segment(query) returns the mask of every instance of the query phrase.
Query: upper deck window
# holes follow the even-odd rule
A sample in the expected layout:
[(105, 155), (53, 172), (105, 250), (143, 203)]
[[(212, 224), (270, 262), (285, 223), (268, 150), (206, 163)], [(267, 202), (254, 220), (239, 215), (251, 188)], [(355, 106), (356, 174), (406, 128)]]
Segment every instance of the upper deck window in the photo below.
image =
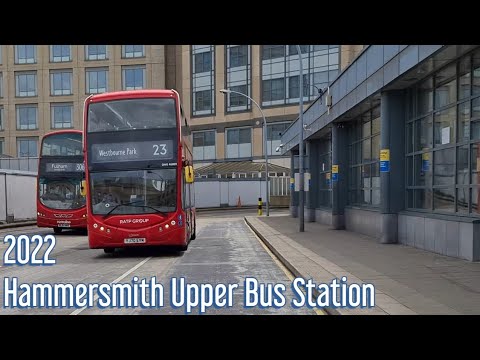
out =
[(175, 100), (168, 98), (145, 98), (141, 99), (130, 99), (114, 100), (89, 104), (88, 117), (88, 132), (120, 131), (125, 130), (153, 129), (164, 128), (172, 128), (177, 126)]

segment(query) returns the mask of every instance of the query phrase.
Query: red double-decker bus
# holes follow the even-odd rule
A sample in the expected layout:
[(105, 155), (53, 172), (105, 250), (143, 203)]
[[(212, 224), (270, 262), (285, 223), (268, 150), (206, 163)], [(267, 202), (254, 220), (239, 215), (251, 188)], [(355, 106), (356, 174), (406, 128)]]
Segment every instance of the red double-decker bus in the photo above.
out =
[(82, 149), (82, 131), (76, 130), (62, 130), (52, 132), (44, 135), (41, 144), (40, 156), (38, 165), (37, 186), (37, 226), (53, 228), (55, 233), (59, 233), (65, 228), (78, 228), (87, 230), (87, 217), (85, 193), (82, 187), (85, 177), (84, 155)]
[(190, 240), (195, 239), (196, 227), (193, 181), (193, 160), (187, 121), (180, 102), (179, 94), (173, 90), (132, 90), (92, 95), (85, 100), (84, 115), (84, 145), (86, 168), (87, 207), (88, 219), (88, 238), (90, 248), (103, 248), (106, 253), (111, 253), (117, 248), (136, 246), (173, 246), (182, 251), (187, 250)]

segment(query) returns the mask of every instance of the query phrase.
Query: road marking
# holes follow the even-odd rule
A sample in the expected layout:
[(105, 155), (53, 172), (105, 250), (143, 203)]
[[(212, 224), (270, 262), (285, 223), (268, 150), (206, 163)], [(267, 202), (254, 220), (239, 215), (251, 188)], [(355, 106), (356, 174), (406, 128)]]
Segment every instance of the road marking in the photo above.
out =
[[(290, 272), (278, 258), (265, 244), (251, 228), (248, 224), (244, 218), (244, 221), (247, 227), (252, 233), (259, 242), (261, 245), (274, 261), (286, 275), (289, 279), (291, 282), (295, 279), (294, 275)], [(327, 315), (327, 313), (322, 310), (315, 308), (313, 308), (313, 309), (317, 315)], [(302, 293), (303, 291), (306, 295), (306, 292), (302, 290)]]
[[(143, 265), (153, 257), (151, 256), (142, 261), (132, 268), (110, 283), (110, 285), (114, 284), (120, 281), (137, 269)], [(85, 306), (72, 312), (70, 315), (77, 315), (87, 308), (87, 306)], [(95, 294), (94, 298), (94, 302), (98, 301), (99, 296)]]

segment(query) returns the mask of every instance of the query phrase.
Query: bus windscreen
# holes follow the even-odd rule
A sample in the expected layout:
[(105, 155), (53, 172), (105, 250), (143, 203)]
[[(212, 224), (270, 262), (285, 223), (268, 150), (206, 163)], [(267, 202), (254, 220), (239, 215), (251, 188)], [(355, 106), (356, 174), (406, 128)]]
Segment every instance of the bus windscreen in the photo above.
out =
[(87, 130), (89, 133), (100, 132), (107, 132), (127, 130), (153, 129), (166, 128), (174, 128), (177, 126), (175, 100), (168, 98), (139, 98), (137, 99), (127, 99), (107, 101), (90, 104), (88, 112), (88, 125)]
[(85, 197), (81, 195), (81, 183), (83, 179), (82, 174), (78, 174), (77, 176), (55, 176), (57, 177), (40, 176), (38, 184), (39, 188), (39, 199), (42, 204), (48, 208), (58, 210), (71, 210), (78, 209), (85, 206)]
[(159, 213), (164, 213), (176, 211), (176, 189), (177, 185), (176, 180), (176, 169), (161, 169), (159, 170), (143, 170), (96, 172), (91, 174), (91, 197), (93, 214), (104, 215), (117, 215)]

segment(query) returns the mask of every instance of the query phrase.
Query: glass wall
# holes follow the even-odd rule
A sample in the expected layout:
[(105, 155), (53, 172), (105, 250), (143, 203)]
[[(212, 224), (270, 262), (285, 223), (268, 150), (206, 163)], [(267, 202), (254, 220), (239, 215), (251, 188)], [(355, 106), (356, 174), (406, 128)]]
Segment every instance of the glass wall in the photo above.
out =
[[(273, 106), (298, 103), (300, 94), (299, 87), (299, 68), (298, 53), (295, 45), (263, 45), (261, 48), (261, 67), (262, 81), (261, 85), (262, 93), (262, 106)], [(300, 45), (303, 62), (303, 88), (304, 101), (313, 101), (318, 95), (318, 89), (324, 89), (337, 77), (339, 70), (339, 45)]]
[(356, 121), (350, 123), (349, 128), (349, 174), (348, 178), (349, 186), (348, 203), (352, 205), (363, 205), (373, 207), (379, 207), (380, 203), (380, 179), (379, 166), (380, 144), (380, 107), (376, 107), (360, 116)]
[(409, 90), (408, 118), (406, 125), (406, 208), (411, 209), (442, 213), (464, 215), (480, 215), (478, 205), (480, 198), (479, 188), (480, 150), (480, 50), (444, 67)]

